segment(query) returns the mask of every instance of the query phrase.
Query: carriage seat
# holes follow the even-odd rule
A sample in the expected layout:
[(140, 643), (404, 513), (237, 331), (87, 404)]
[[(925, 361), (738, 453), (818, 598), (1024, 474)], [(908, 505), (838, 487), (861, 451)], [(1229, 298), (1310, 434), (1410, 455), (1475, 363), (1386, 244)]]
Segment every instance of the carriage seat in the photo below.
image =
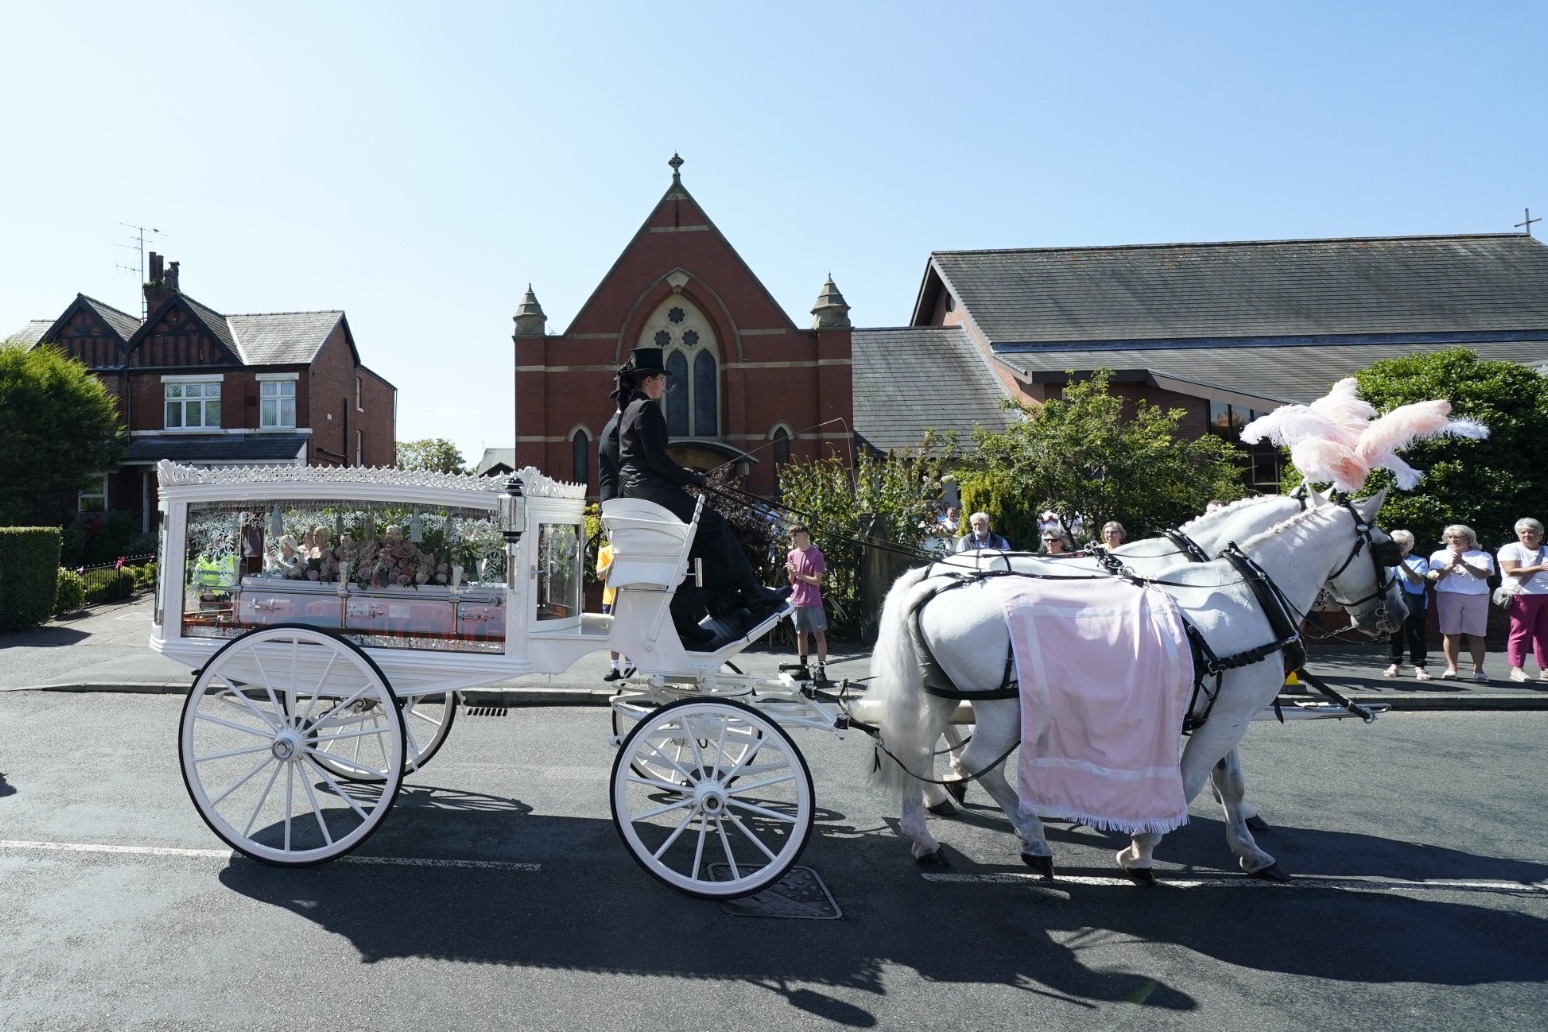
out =
[(608, 579), (609, 586), (615, 588), (632, 587), (672, 591), (683, 578), (687, 570), (688, 556), (697, 528), (697, 522), (685, 524), (664, 507), (648, 500), (636, 498), (614, 498), (601, 504), (601, 522), (613, 546), (614, 556)]

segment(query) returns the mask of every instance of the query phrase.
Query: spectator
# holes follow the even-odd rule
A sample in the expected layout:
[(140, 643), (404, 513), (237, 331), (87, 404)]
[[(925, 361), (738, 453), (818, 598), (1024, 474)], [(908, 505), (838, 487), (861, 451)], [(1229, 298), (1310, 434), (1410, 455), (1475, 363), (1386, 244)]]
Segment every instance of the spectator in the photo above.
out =
[(1214, 512), (1224, 508), (1227, 503), (1218, 499), (1212, 499), (1207, 502), (1205, 514)]
[(1453, 524), (1444, 529), (1441, 543), (1447, 547), (1431, 554), (1429, 578), (1435, 583), (1437, 611), (1447, 669), (1442, 675), (1442, 679), (1455, 680), (1460, 676), (1457, 669), (1461, 636), (1467, 634), (1474, 668), (1472, 680), (1478, 683), (1489, 683), (1484, 667), (1486, 645), (1484, 639), (1489, 598), (1488, 578), (1494, 573), (1494, 560), (1490, 554), (1477, 548), (1476, 533), (1467, 525)]
[(975, 512), (969, 517), (970, 532), (958, 541), (956, 551), (960, 553), (990, 549), (1009, 551), (1011, 547), (1005, 538), (991, 531), (988, 514), (982, 512)]
[(937, 520), (942, 536), (951, 537), (956, 535), (958, 527), (958, 510), (954, 507), (948, 506), (941, 514)]
[[(610, 541), (604, 538), (598, 549), (596, 564), (596, 573), (599, 580), (603, 582), (602, 611), (603, 615), (611, 615), (616, 597), (616, 589), (608, 582), (614, 556), (614, 551)], [(610, 670), (603, 677), (604, 681), (611, 682), (626, 678), (633, 674), (634, 666), (618, 652), (609, 650)]]
[(1415, 541), (1411, 532), (1402, 529), (1392, 531), (1390, 536), (1401, 548), (1401, 560), (1394, 570), (1402, 585), (1407, 611), (1403, 626), (1390, 635), (1391, 665), (1383, 672), (1386, 677), (1399, 677), (1406, 639), (1417, 681), (1431, 680), (1426, 668), (1427, 658), (1426, 628), (1428, 575), (1431, 569), (1429, 559), (1411, 554)]
[(810, 543), (808, 528), (801, 523), (791, 526), (791, 541), (793, 546), (787, 555), (786, 570), (793, 588), (790, 600), (794, 608), (792, 615), (798, 660), (804, 676), (807, 669), (807, 633), (813, 637), (817, 654), (816, 681), (826, 681), (825, 665), (827, 653), (825, 613), (821, 593), (821, 581), (826, 572), (825, 558), (820, 549)]
[(1041, 539), (1043, 553), (1050, 557), (1073, 557), (1072, 543), (1068, 536), (1060, 529), (1053, 528), (1043, 530)]
[(1522, 518), (1513, 526), (1519, 540), (1504, 546), (1497, 552), (1499, 565), (1508, 586), (1513, 578), (1517, 586), (1508, 608), (1510, 627), (1507, 643), (1507, 652), (1511, 681), (1522, 682), (1529, 680), (1524, 670), (1525, 646), (1530, 641), (1539, 673), (1538, 681), (1548, 682), (1548, 577), (1539, 576), (1548, 566), (1548, 550), (1543, 547), (1543, 524), (1536, 519)]
[(1116, 521), (1110, 521), (1103, 525), (1100, 533), (1101, 543), (1108, 550), (1115, 549), (1123, 544), (1126, 536), (1126, 531), (1122, 524)]

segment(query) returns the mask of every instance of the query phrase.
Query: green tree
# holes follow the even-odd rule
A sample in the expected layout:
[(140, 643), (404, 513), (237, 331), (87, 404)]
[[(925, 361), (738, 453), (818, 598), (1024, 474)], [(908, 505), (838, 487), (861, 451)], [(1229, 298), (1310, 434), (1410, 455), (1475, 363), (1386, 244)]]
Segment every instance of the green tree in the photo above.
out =
[(29, 349), (9, 343), (0, 347), (0, 525), (61, 526), (77, 512), (77, 494), (95, 478), (112, 469), (122, 451), (123, 435), (115, 401), (84, 365), (67, 357), (60, 349), (45, 345)]
[[(829, 572), (822, 589), (830, 620), (840, 634), (855, 634), (864, 621), (857, 605), (860, 592), (861, 547), (857, 540), (868, 528), (862, 525), (863, 515), (879, 517), (869, 529), (885, 541), (907, 551), (918, 550), (934, 533), (934, 520), (940, 506), (943, 473), (956, 456), (952, 441), (940, 442), (930, 434), (919, 451), (892, 452), (880, 459), (863, 453), (852, 470), (847, 461), (837, 457), (793, 462), (780, 469), (781, 502), (789, 508), (783, 517), (786, 525), (802, 521), (810, 527), (812, 542), (824, 552)], [(787, 543), (780, 537), (779, 561), (781, 568)]]
[[(1415, 535), (1417, 552), (1433, 551), (1445, 524), (1468, 524), (1478, 533), (1481, 548), (1492, 549), (1514, 538), (1513, 524), (1524, 515), (1545, 519), (1542, 493), (1544, 444), (1548, 439), (1548, 379), (1515, 362), (1483, 360), (1467, 348), (1454, 349), (1378, 362), (1356, 375), (1361, 396), (1384, 412), (1403, 404), (1442, 398), (1452, 402), (1452, 417), (1476, 419), (1491, 428), (1486, 440), (1442, 438), (1418, 442), (1404, 453), (1404, 459), (1425, 475), (1413, 492), (1393, 491), (1383, 508), (1382, 521), (1385, 527), (1410, 529)], [(1390, 473), (1378, 470), (1367, 481), (1368, 494), (1394, 482)]]
[(1034, 410), (1020, 405), (1026, 418), (997, 433), (980, 428), (972, 434), (977, 449), (965, 457), (958, 478), (963, 487), (964, 510), (975, 504), (990, 513), (992, 522), (1018, 547), (1032, 547), (1038, 512), (1051, 509), (1070, 527), (1078, 515), (1091, 536), (1108, 520), (1123, 522), (1131, 538), (1151, 535), (1200, 514), (1211, 498), (1231, 499), (1242, 495), (1240, 449), (1212, 434), (1196, 440), (1179, 440), (1176, 428), (1185, 414), (1181, 409), (1163, 410), (1144, 401), (1136, 403), (1132, 417), (1124, 418), (1124, 401), (1109, 391), (1109, 372), (1098, 369), (1088, 381), (1071, 382), (1060, 398), (1049, 400)]
[(444, 439), (434, 438), (397, 443), (396, 464), (399, 469), (457, 474), (472, 472), (459, 450), (453, 443)]

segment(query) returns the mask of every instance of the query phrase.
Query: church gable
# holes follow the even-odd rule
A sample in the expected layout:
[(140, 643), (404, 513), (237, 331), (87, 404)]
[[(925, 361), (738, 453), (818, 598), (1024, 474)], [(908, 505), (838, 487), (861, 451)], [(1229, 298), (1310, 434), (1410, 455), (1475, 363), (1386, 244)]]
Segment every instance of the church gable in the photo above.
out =
[(173, 294), (153, 313), (128, 344), (130, 366), (140, 368), (193, 367), (230, 367), (244, 364), (225, 317), (181, 294)]
[[(674, 155), (672, 184), (572, 321), (565, 336), (619, 334), (620, 361), (642, 321), (672, 292), (690, 290), (705, 314), (727, 320), (726, 335), (745, 329), (799, 332), (788, 316), (682, 184), (678, 169), (683, 162)], [(675, 270), (676, 282), (662, 275), (665, 269)]]

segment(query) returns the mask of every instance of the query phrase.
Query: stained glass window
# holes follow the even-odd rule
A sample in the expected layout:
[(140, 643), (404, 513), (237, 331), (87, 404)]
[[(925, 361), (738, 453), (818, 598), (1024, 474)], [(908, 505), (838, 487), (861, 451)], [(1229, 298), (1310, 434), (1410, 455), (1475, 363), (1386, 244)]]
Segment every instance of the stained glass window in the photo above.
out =
[(668, 320), (674, 324), (679, 324), (683, 322), (685, 318), (685, 311), (680, 307), (674, 307), (668, 311)]
[(669, 375), (667, 390), (663, 397), (666, 408), (665, 412), (669, 437), (685, 437), (689, 435), (689, 386), (687, 380), (688, 367), (685, 355), (680, 351), (673, 351), (666, 357), (665, 366)]
[(718, 433), (717, 380), (717, 364), (713, 355), (707, 351), (701, 351), (695, 356), (694, 363), (693, 403), (695, 434), (700, 437), (713, 437)]
[(654, 343), (660, 347), (665, 347), (671, 342), (671, 336), (669, 332), (665, 330), (658, 330), (654, 336)]

